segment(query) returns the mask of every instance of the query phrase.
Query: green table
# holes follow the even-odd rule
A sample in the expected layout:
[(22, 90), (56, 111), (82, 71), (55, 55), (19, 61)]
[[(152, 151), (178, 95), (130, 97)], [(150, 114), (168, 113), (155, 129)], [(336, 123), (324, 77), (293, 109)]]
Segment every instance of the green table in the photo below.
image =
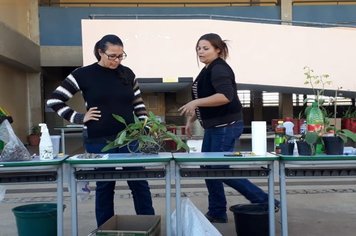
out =
[(68, 156), (58, 157), (52, 160), (40, 160), (38, 156), (36, 156), (30, 161), (2, 162), (0, 162), (0, 184), (16, 184), (31, 183), (40, 184), (57, 183), (57, 235), (62, 236), (63, 234), (63, 176), (62, 163)]
[(287, 202), (286, 193), (286, 178), (331, 178), (356, 177), (356, 155), (324, 155), (306, 156), (302, 156), (280, 155), (279, 166), (280, 200), (281, 198), (281, 228), (282, 226), (281, 235), (284, 236), (288, 236)]
[[(126, 154), (105, 154), (108, 155), (106, 159), (80, 159), (75, 156), (71, 157), (66, 160), (70, 167), (71, 181), (70, 185), (71, 187), (72, 231), (72, 236), (78, 236), (78, 226), (77, 193), (77, 181), (98, 181), (121, 180), (156, 180), (165, 179), (166, 202), (166, 235), (171, 235), (171, 225), (170, 221), (171, 205), (170, 198), (171, 200), (171, 178), (170, 163), (172, 159), (172, 153), (162, 153), (151, 155), (135, 153), (130, 153)], [(101, 168), (103, 167), (115, 167), (116, 169), (112, 171), (105, 171), (105, 175), (92, 168)], [(118, 169), (122, 167), (146, 167), (146, 170), (135, 171)]]
[[(272, 154), (267, 153), (263, 156), (252, 156), (246, 152), (243, 156), (223, 156), (229, 153), (219, 152), (207, 152), (205, 153), (174, 153), (175, 167), (176, 199), (176, 226), (181, 225), (181, 180), (184, 179), (228, 179), (251, 178), (263, 178), (268, 179), (269, 212), (269, 231), (270, 236), (276, 235), (275, 234), (274, 186), (274, 161), (279, 159), (278, 157)], [(230, 165), (230, 168), (218, 169), (201, 169), (200, 165)], [(181, 228), (177, 227), (177, 235), (182, 236)]]

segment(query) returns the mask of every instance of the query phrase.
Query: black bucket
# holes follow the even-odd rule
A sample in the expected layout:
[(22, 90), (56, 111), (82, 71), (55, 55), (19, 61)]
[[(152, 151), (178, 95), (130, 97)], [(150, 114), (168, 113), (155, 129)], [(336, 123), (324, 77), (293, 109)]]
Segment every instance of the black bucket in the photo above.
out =
[(235, 224), (236, 232), (238, 236), (269, 236), (269, 221), (268, 204), (262, 203), (256, 203), (252, 204), (243, 204), (235, 205), (230, 207), (230, 211), (232, 211), (234, 215)]

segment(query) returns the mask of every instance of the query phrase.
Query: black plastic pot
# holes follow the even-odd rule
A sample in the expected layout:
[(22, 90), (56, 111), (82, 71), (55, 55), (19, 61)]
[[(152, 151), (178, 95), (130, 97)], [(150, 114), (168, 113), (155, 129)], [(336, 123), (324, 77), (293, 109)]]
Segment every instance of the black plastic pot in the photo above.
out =
[(280, 144), (281, 152), (282, 155), (293, 155), (294, 147), (294, 143), (282, 143), (284, 144)]
[(295, 142), (297, 143), (298, 154), (301, 155), (306, 155), (308, 156), (313, 155), (312, 149), (308, 143), (304, 141), (299, 141)]
[(269, 221), (268, 208), (268, 204), (241, 204), (235, 205), (230, 207), (230, 211), (232, 211), (234, 215), (235, 224), (236, 232), (238, 236), (269, 236)]
[(325, 147), (325, 153), (328, 155), (342, 155), (344, 150), (344, 143), (342, 139), (340, 137), (336, 136), (331, 136), (329, 137), (322, 137)]

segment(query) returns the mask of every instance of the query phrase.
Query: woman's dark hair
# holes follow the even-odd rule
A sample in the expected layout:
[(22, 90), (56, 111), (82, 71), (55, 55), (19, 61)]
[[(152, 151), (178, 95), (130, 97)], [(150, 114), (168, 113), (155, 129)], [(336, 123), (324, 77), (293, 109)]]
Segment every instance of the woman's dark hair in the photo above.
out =
[(222, 40), (220, 36), (217, 34), (213, 33), (209, 33), (200, 37), (196, 44), (196, 50), (197, 50), (199, 42), (199, 41), (204, 40), (206, 40), (210, 42), (212, 46), (216, 49), (220, 49), (219, 57), (223, 58), (225, 61), (229, 54), (228, 48), (226, 42), (226, 40)]
[(108, 43), (115, 45), (122, 46), (123, 48), (123, 44), (121, 40), (118, 36), (110, 34), (104, 36), (95, 44), (94, 49), (94, 54), (98, 61), (100, 61), (101, 57), (99, 53), (99, 49), (101, 52), (105, 52), (106, 51), (108, 47)]

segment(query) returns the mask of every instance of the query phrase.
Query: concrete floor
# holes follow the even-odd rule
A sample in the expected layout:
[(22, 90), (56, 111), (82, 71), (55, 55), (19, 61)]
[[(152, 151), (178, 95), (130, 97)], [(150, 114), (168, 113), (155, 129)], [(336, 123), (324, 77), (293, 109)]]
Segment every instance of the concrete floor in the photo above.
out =
[[(316, 186), (312, 185), (299, 185), (295, 186), (287, 187), (288, 193), (288, 215), (289, 235), (294, 236), (304, 235), (319, 236), (331, 236), (336, 235), (351, 236), (356, 235), (356, 185), (320, 185)], [(15, 218), (11, 210), (15, 206), (28, 204), (35, 202), (55, 202), (55, 195), (53, 186), (40, 185), (34, 186), (18, 185), (16, 186), (9, 186), (5, 198), (0, 204), (0, 236), (13, 236), (17, 234)], [(86, 236), (96, 228), (94, 209), (94, 192), (92, 192), (88, 200), (78, 203), (79, 214), (79, 236)], [(189, 187), (183, 188), (183, 196), (188, 197), (203, 214), (207, 211), (207, 192), (203, 182), (195, 182), (189, 182)], [(133, 208), (132, 197), (126, 186), (126, 182), (117, 182), (117, 189), (115, 197), (116, 208), (115, 206), (116, 214), (135, 214)], [(151, 184), (154, 206), (157, 214), (162, 216), (161, 231), (163, 236), (165, 235), (165, 229), (164, 200), (164, 194), (163, 183), (159, 185), (156, 181)], [(234, 218), (231, 212), (228, 212), (229, 222), (226, 224), (214, 224), (217, 229), (225, 236), (229, 236), (236, 235), (235, 228)], [(229, 206), (248, 202), (243, 197), (231, 189), (227, 187), (226, 192)], [(70, 200), (68, 192), (65, 192), (65, 196), (64, 201), (67, 206), (64, 213), (65, 236), (70, 235)], [(280, 214), (276, 212), (276, 235), (280, 235)], [(92, 189), (96, 185), (91, 182)], [(174, 208), (174, 201), (171, 206)]]

